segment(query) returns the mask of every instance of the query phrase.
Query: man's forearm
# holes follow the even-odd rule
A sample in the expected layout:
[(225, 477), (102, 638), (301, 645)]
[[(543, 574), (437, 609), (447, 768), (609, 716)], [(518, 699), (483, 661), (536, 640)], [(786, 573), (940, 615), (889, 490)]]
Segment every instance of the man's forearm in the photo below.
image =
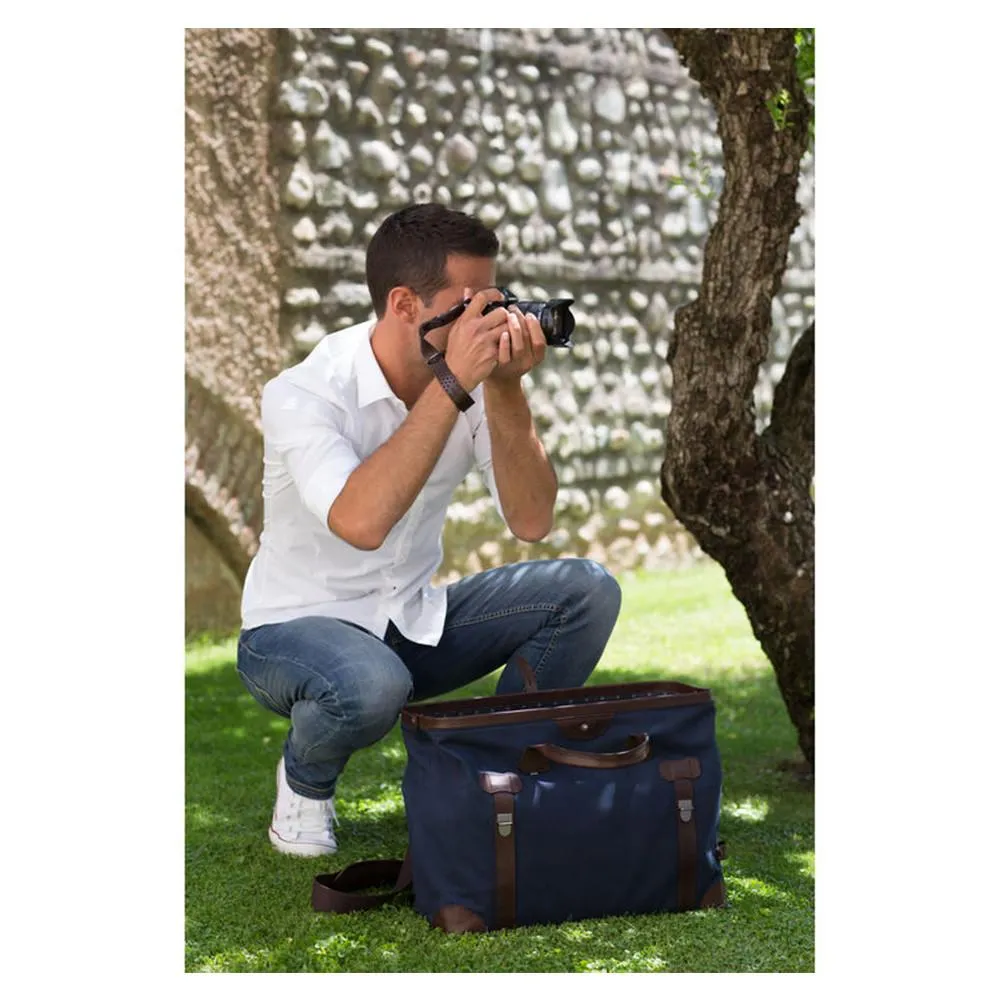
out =
[(458, 414), (455, 405), (435, 379), (425, 389), (402, 424), (388, 440), (354, 470), (329, 512), (328, 523), (330, 529), (356, 547), (369, 550), (378, 548), (395, 525), (407, 512), (432, 472), (454, 427)]
[(558, 485), (553, 468), (536, 433), (528, 404), (519, 381), (495, 384), (488, 381), (484, 384), (484, 401), (488, 418), (494, 474), (502, 508), (511, 532), (524, 541), (538, 541), (551, 530), (554, 504)]

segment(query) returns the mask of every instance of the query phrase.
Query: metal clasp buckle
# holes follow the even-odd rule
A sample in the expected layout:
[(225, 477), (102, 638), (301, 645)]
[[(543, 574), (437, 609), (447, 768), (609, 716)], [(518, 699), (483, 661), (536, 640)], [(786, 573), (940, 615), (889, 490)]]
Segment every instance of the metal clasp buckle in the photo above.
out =
[(693, 801), (690, 799), (683, 799), (678, 801), (678, 808), (680, 812), (680, 818), (682, 822), (689, 822), (693, 814)]
[(511, 832), (513, 824), (513, 813), (497, 813), (497, 823), (499, 835), (503, 837), (509, 836)]

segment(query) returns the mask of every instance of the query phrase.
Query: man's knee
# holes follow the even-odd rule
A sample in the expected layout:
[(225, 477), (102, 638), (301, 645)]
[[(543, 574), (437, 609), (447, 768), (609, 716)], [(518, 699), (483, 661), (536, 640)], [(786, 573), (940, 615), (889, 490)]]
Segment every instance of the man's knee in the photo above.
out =
[(354, 669), (338, 671), (337, 684), (332, 684), (317, 697), (296, 702), (291, 712), (293, 729), (305, 755), (318, 761), (327, 750), (332, 755), (371, 744), (389, 732), (409, 698), (412, 690), (412, 679), (404, 664), (393, 653), (386, 657), (358, 662)]
[(569, 564), (567, 585), (569, 592), (578, 603), (586, 617), (601, 621), (609, 621), (612, 626), (616, 620), (620, 610), (622, 598), (621, 588), (618, 582), (608, 569), (594, 560), (581, 558), (562, 560)]

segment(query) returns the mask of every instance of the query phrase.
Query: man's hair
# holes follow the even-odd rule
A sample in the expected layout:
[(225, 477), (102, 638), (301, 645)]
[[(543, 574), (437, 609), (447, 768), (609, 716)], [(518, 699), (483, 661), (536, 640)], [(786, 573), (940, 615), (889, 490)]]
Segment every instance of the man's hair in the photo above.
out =
[(366, 253), (366, 278), (373, 306), (378, 318), (384, 317), (389, 291), (398, 286), (411, 288), (427, 305), (435, 294), (447, 285), (446, 265), (449, 254), (494, 259), (499, 251), (499, 243), (495, 233), (478, 219), (435, 203), (410, 205), (387, 217), (381, 224), (372, 238)]

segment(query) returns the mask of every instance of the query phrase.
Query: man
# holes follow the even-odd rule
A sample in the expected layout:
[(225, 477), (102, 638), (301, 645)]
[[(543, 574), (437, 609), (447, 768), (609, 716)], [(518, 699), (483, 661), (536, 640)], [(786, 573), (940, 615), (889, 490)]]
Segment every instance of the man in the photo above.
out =
[[(505, 664), (496, 692), (516, 692), (524, 687), (514, 658), (524, 656), (543, 689), (583, 685), (600, 658), (620, 611), (620, 588), (604, 567), (584, 559), (530, 561), (477, 573), (445, 588), (429, 584), (442, 558), (441, 535), (453, 491), (477, 465), (506, 524), (521, 540), (540, 541), (551, 528), (558, 481), (533, 426), (520, 378), (544, 359), (546, 346), (539, 322), (514, 307), (481, 315), (486, 304), (503, 298), (495, 288), (498, 242), (493, 232), (471, 217), (431, 203), (407, 207), (384, 220), (367, 250), (366, 275), (377, 319), (328, 335), (305, 360), (268, 382), (262, 397), (264, 529), (244, 587), (237, 671), (255, 700), (292, 722), (277, 769), (277, 797), (268, 837), (277, 851), (305, 857), (335, 852), (333, 796), (338, 778), (352, 752), (375, 743), (391, 729), (405, 703), (451, 692)], [(417, 328), (471, 296), (473, 300), (457, 321), (428, 335), (473, 405), (461, 412), (422, 357)]]

